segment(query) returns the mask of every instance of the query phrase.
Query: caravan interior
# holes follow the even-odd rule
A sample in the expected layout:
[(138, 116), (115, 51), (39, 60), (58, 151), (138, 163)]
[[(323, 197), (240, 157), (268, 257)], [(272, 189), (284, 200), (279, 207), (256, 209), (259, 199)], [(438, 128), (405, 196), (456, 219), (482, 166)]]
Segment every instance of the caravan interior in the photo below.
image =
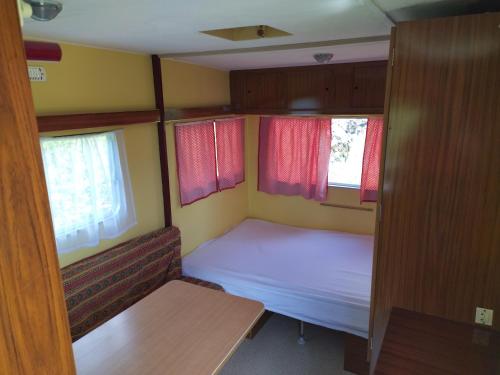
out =
[(2, 0), (0, 39), (0, 374), (218, 374), (411, 374), (500, 374), (500, 175), (500, 6), (496, 2), (477, 0), (388, 0), (148, 1)]

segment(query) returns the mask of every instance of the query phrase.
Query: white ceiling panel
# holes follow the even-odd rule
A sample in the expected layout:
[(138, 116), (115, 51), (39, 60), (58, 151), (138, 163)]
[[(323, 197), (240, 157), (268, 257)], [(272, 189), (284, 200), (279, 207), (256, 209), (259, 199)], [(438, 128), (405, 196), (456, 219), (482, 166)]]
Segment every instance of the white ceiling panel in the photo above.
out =
[[(174, 54), (250, 48), (379, 36), (387, 36), (390, 32), (391, 23), (385, 12), (421, 5), (440, 0), (216, 0), (61, 0), (64, 9), (53, 21), (43, 22), (27, 19), (23, 31), (25, 36), (130, 51), (155, 54)], [(224, 69), (235, 69), (255, 67), (302, 65), (312, 63), (311, 57), (314, 52), (332, 52), (336, 54), (336, 61), (357, 61), (383, 58), (387, 57), (387, 42), (377, 42), (353, 46), (339, 45), (333, 47), (300, 49), (268, 52), (242, 53), (210, 56), (184, 57), (179, 59), (199, 64), (204, 64)], [(264, 24), (289, 32), (290, 36), (243, 41), (231, 41), (200, 33), (205, 30), (256, 25)]]
[[(372, 6), (366, 5), (370, 0), (254, 0), (250, 1), (238, 0), (186, 0), (182, 1), (164, 0), (63, 0), (63, 11), (53, 20), (45, 23), (28, 19), (23, 30), (26, 35), (90, 45), (148, 53), (175, 53), (239, 48), (351, 38), (366, 36), (387, 35), (390, 29), (390, 25), (384, 15)], [(199, 33), (204, 30), (254, 25), (265, 24), (294, 34), (286, 37), (238, 42), (225, 40)]]
[(212, 67), (223, 70), (229, 70), (294, 66), (309, 65), (313, 65), (317, 64), (313, 57), (314, 53), (334, 53), (331, 63), (355, 62), (360, 61), (383, 60), (388, 58), (389, 41), (378, 42), (344, 45), (329, 47), (324, 47), (306, 48), (290, 50), (243, 53), (238, 53), (227, 55), (195, 56), (191, 57), (175, 58), (177, 60)]

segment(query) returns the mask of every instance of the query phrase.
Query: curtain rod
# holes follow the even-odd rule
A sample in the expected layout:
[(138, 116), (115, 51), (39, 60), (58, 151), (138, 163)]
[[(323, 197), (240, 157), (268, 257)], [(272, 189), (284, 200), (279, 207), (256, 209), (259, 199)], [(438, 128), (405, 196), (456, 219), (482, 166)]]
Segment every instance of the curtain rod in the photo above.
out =
[(196, 125), (197, 123), (201, 123), (207, 121), (212, 121), (230, 119), (243, 119), (246, 117), (242, 116), (238, 116), (234, 115), (232, 116), (228, 116), (216, 117), (212, 116), (207, 118), (202, 118), (182, 120), (167, 120), (166, 123), (172, 123), (174, 127), (175, 126), (183, 126)]

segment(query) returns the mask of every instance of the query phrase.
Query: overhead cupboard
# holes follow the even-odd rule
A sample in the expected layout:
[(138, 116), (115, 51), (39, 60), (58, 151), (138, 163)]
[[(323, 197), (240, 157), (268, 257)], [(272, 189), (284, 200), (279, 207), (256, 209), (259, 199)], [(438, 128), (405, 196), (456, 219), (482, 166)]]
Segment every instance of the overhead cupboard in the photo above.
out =
[(324, 65), (247, 70), (236, 70), (230, 72), (231, 98), (232, 109), (238, 113), (255, 113), (260, 114), (271, 113), (308, 112), (315, 111), (326, 114), (374, 114), (383, 113), (385, 83), (386, 79), (387, 61), (372, 61), (368, 62), (330, 64)]

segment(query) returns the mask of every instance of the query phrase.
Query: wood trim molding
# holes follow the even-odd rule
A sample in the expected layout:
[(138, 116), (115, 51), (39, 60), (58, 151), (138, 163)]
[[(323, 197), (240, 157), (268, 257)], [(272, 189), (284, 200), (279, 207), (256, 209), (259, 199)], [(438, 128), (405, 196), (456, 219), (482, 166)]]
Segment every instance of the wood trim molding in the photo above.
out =
[(203, 117), (219, 116), (224, 115), (228, 115), (232, 114), (231, 106), (215, 106), (211, 107), (185, 108), (165, 108), (165, 120), (167, 121), (184, 120)]
[(120, 112), (98, 113), (73, 114), (41, 116), (37, 117), (39, 132), (44, 132), (66, 130), (91, 128), (118, 125), (127, 125), (157, 122), (160, 118), (160, 114), (158, 110), (149, 110), (147, 111), (134, 111)]
[(0, 26), (0, 210), (2, 217), (0, 224), (0, 374), (57, 374), (74, 375), (75, 371), (67, 313), (55, 244), (46, 185), (43, 172), (36, 120), (19, 21), (17, 1), (1, 1), (2, 20)]
[(159, 151), (160, 164), (162, 184), (162, 189), (164, 212), (164, 217), (165, 227), (171, 226), (172, 224), (171, 202), (168, 161), (166, 131), (164, 122), (165, 120), (165, 115), (163, 91), (162, 77), (161, 60), (158, 55), (151, 55), (156, 107), (160, 116), (157, 126)]

